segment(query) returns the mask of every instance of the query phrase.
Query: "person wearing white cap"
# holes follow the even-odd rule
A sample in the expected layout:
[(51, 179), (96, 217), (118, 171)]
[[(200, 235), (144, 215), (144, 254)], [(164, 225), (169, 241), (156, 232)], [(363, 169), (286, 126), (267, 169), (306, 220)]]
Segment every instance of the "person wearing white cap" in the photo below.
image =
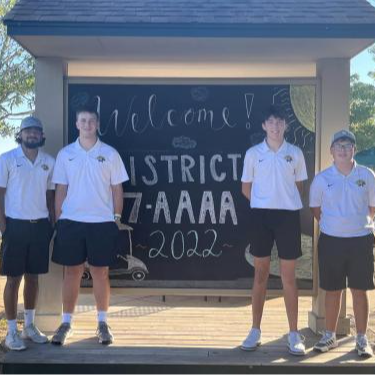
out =
[[(0, 230), (2, 234), (2, 274), (7, 277), (6, 285), (4, 291), (4, 303), (8, 329), (4, 345), (11, 350), (23, 350), (27, 348), (23, 339), (29, 339), (37, 343), (46, 343), (49, 339), (34, 325), (35, 310), (38, 293), (38, 275), (48, 273), (49, 257), (49, 245), (52, 235), (52, 227), (54, 223), (54, 185), (51, 181), (54, 165), (54, 159), (40, 149), (45, 143), (42, 123), (36, 117), (30, 116), (22, 120), (20, 130), (15, 138), (19, 147), (1, 155), (0, 160)], [(17, 308), (18, 292), (21, 280), (24, 275), (24, 291), (25, 321), (23, 330), (21, 335), (17, 329)]]
[(320, 287), (325, 290), (326, 330), (319, 342), (315, 343), (314, 350), (320, 352), (325, 352), (338, 346), (336, 338), (336, 332), (343, 290), (348, 286), (351, 290), (357, 334), (356, 339), (356, 349), (359, 356), (370, 358), (373, 354), (366, 335), (369, 311), (368, 290), (374, 289), (374, 260), (373, 251), (374, 237), (375, 191), (375, 175), (370, 169), (359, 165), (354, 161), (356, 139), (352, 131), (342, 130), (333, 135), (330, 150), (333, 160), (333, 165), (315, 176), (310, 189), (310, 206), (315, 218), (319, 222), (320, 234), (318, 245), (319, 279)]

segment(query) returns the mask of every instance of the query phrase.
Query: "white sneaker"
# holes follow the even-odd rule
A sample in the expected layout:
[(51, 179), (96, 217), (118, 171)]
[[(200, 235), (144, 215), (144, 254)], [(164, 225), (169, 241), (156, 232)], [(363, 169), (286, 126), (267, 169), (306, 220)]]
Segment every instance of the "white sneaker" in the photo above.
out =
[(24, 339), (28, 339), (34, 342), (35, 343), (41, 344), (46, 343), (49, 341), (46, 335), (41, 332), (34, 324), (30, 324), (29, 326), (23, 328), (23, 330), (21, 336)]
[(19, 331), (15, 330), (17, 331), (9, 332), (8, 332), (5, 339), (5, 347), (9, 349), (10, 350), (18, 351), (25, 350), (26, 346), (20, 335)]
[(247, 351), (253, 351), (257, 349), (257, 347), (261, 345), (261, 331), (260, 329), (252, 328), (240, 347), (242, 350)]
[(334, 335), (330, 332), (325, 331), (323, 335), (319, 341), (314, 345), (314, 351), (320, 352), (323, 353), (327, 352), (332, 349), (336, 348), (338, 345), (338, 343), (335, 335)]
[(369, 343), (366, 335), (357, 335), (356, 342), (356, 348), (357, 352), (360, 357), (369, 358), (373, 356), (373, 351)]
[(288, 345), (289, 353), (293, 355), (300, 356), (302, 356), (306, 354), (305, 344), (304, 343), (305, 339), (302, 335), (297, 332), (290, 332), (288, 336)]

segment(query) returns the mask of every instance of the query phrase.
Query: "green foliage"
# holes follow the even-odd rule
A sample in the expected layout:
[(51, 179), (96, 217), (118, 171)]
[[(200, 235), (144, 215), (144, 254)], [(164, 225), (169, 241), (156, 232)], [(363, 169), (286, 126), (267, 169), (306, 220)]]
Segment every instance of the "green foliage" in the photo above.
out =
[[(12, 124), (12, 120), (22, 117), (32, 112), (35, 100), (34, 95), (35, 71), (35, 66), (33, 57), (29, 54), (16, 42), (7, 36), (6, 31), (6, 27), (0, 22), (0, 75), (1, 79), (0, 92), (0, 136), (11, 135), (14, 131)], [(0, 0), (0, 21), (9, 10), (14, 6), (17, 0)]]
[(357, 141), (357, 150), (360, 151), (373, 147), (375, 144), (375, 85), (359, 81), (359, 75), (351, 75), (350, 96), (351, 94), (350, 103), (350, 130), (356, 135)]

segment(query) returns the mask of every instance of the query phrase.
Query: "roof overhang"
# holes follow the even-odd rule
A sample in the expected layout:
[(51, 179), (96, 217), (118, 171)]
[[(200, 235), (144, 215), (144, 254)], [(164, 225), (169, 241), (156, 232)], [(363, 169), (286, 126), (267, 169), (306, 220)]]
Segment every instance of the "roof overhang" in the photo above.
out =
[(223, 38), (163, 37), (134, 37), (84, 36), (14, 35), (12, 36), (16, 40), (35, 57), (54, 57), (70, 60), (93, 59), (125, 59), (132, 62), (174, 61), (191, 62), (250, 62), (254, 63), (269, 62), (315, 62), (321, 59), (336, 58), (351, 58), (375, 42), (373, 38), (362, 39), (312, 38)]
[(212, 23), (127, 23), (67, 22), (58, 22), (18, 21), (5, 18), (4, 22), (8, 29), (8, 34), (12, 36), (23, 35), (87, 36), (138, 37), (223, 37), (250, 38), (371, 38), (375, 39), (375, 25), (368, 23), (342, 24), (312, 24), (302, 23), (290, 24), (280, 23), (276, 24), (254, 23), (245, 24), (233, 23), (222, 23), (218, 24)]
[(36, 57), (55, 57), (67, 59), (120, 59), (125, 58), (134, 61), (200, 61), (240, 61), (263, 62), (267, 60), (283, 61), (312, 62), (327, 58), (352, 58), (375, 42), (375, 25), (371, 24), (328, 25), (324, 24), (214, 24), (153, 24), (139, 23), (135, 24), (54, 22), (18, 21), (8, 19), (4, 22), (7, 27), (8, 34)]

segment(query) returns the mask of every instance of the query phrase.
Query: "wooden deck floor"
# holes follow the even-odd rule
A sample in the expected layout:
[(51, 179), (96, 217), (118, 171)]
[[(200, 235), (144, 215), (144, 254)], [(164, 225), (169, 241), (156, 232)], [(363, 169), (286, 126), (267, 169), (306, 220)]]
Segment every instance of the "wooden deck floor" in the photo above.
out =
[(241, 366), (250, 370), (270, 369), (274, 373), (292, 367), (304, 373), (306, 368), (317, 369), (323, 366), (328, 372), (333, 369), (349, 370), (375, 373), (375, 359), (360, 360), (354, 351), (354, 337), (340, 337), (338, 348), (327, 353), (318, 355), (311, 350), (318, 337), (307, 328), (307, 315), (311, 307), (311, 298), (307, 297), (300, 298), (300, 315), (299, 326), (302, 333), (306, 336), (307, 357), (295, 357), (288, 354), (286, 347), (287, 322), (282, 298), (273, 298), (266, 302), (263, 324), (262, 346), (256, 351), (250, 353), (241, 351), (238, 347), (249, 331), (251, 316), (249, 300), (241, 298), (223, 298), (220, 303), (218, 298), (209, 297), (207, 301), (200, 297), (167, 297), (165, 302), (159, 297), (134, 297), (114, 296), (109, 314), (109, 322), (115, 335), (115, 343), (109, 347), (104, 347), (98, 344), (94, 335), (96, 327), (95, 307), (91, 295), (81, 295), (74, 322), (74, 335), (63, 348), (50, 345), (31, 345), (27, 351), (19, 353), (9, 352), (5, 355), (4, 368), (5, 373), (12, 365), (39, 364), (60, 366), (69, 364), (124, 365), (182, 365), (217, 366)]

